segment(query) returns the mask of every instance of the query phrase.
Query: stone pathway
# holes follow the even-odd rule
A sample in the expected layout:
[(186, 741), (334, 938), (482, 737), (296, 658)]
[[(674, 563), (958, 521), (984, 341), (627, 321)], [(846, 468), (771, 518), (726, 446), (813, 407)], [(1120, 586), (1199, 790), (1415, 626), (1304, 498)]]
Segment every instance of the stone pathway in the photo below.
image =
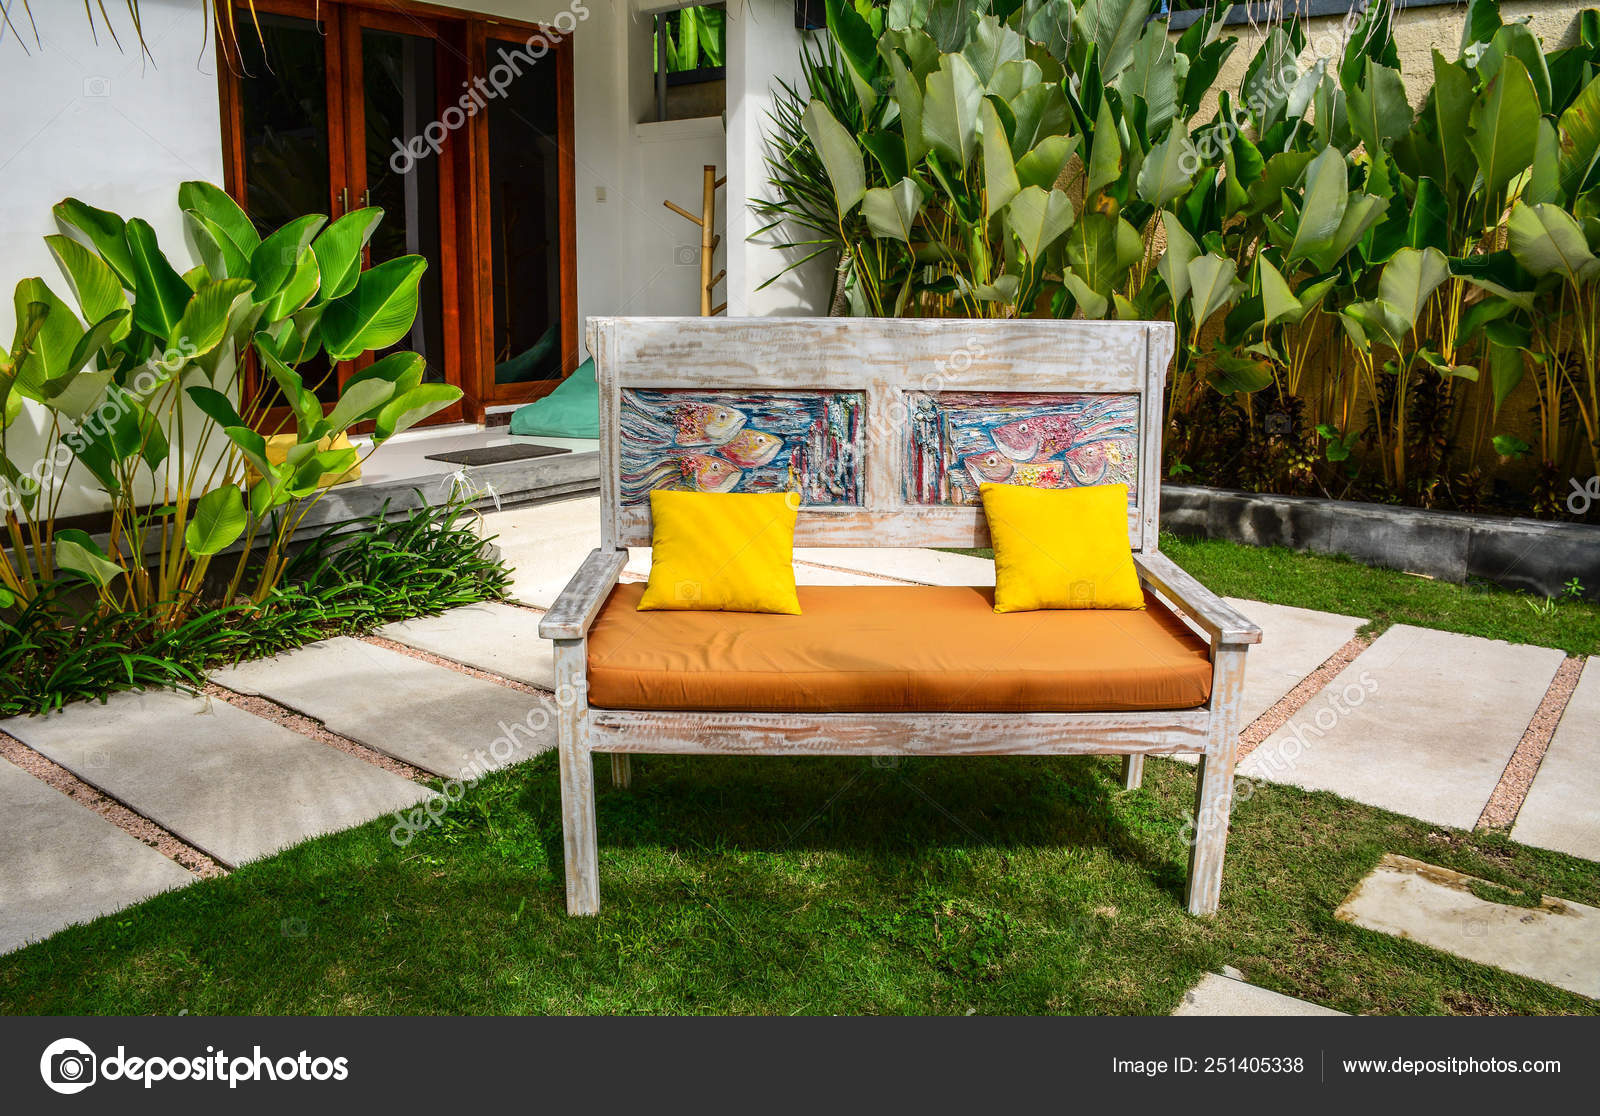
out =
[(355, 825), (422, 801), (429, 793), (417, 784), (222, 702), (166, 692), (114, 695), (105, 703), (78, 703), (58, 715), (0, 720), (0, 728), (83, 780), (231, 868), (309, 838)]
[(70, 926), (117, 910), (167, 890), (187, 885), (197, 877), (87, 808), (10, 763), (0, 759), (0, 809), (9, 822), (0, 829), (0, 953), (8, 952)]
[(1239, 976), (1228, 974), (1207, 974), (1188, 992), (1172, 1015), (1177, 1016), (1252, 1016), (1275, 1017), (1344, 1016), (1344, 1013), (1310, 1002), (1247, 983)]
[(1474, 826), (1564, 657), (1563, 652), (1401, 625), (1388, 629), (1285, 725), (1242, 761), (1238, 771), (1246, 777), (1335, 792), (1349, 799), (1467, 830)]
[(385, 626), (376, 634), (400, 644), (543, 689), (554, 689), (553, 644), (537, 635), (542, 614), (516, 605), (489, 602), (453, 609), (439, 616), (418, 618)]
[(262, 696), (322, 722), (328, 729), (368, 747), (445, 778), (466, 777), (507, 766), (554, 746), (554, 708), (551, 701), (352, 638), (335, 638), (267, 659), (251, 661), (213, 674), (212, 681), (233, 691)]
[(1235, 598), (1225, 598), (1263, 629), (1263, 642), (1248, 653), (1244, 692), (1241, 702), (1241, 727), (1247, 727), (1276, 704), (1354, 637), (1366, 619)]
[(1478, 898), (1471, 889), (1477, 881), (1466, 875), (1399, 856), (1387, 854), (1373, 872), (1363, 879), (1335, 913), (1335, 917), (1359, 926), (1409, 940), (1474, 961), (1548, 983), (1590, 998), (1600, 999), (1600, 909), (1544, 896), (1537, 907), (1503, 905)]
[(1519, 842), (1600, 861), (1600, 658), (1588, 659), (1510, 835)]

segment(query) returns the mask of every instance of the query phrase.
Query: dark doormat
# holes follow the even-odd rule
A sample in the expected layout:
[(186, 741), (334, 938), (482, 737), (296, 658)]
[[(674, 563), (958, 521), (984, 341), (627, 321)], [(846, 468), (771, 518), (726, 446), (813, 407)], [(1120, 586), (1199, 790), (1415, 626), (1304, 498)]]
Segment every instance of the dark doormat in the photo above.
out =
[(429, 455), (427, 459), (468, 466), (488, 465), (568, 453), (572, 451), (568, 448), (529, 444), (512, 444), (499, 446), (464, 449)]

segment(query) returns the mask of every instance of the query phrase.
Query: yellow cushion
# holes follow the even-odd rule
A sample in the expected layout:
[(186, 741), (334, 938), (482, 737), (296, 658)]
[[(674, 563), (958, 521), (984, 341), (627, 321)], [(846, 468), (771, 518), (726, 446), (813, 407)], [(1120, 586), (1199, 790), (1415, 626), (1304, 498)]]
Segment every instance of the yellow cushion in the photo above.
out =
[(723, 611), (800, 614), (793, 568), (793, 542), (799, 504), (791, 493), (734, 494), (657, 490), (650, 492), (653, 554), (649, 580), (638, 610)]
[(1047, 489), (988, 483), (979, 486), (995, 554), (996, 576), (995, 611), (1001, 613), (1057, 609), (1141, 609), (1146, 606), (1132, 558), (1127, 525), (1128, 489), (1124, 484), (1065, 489)]

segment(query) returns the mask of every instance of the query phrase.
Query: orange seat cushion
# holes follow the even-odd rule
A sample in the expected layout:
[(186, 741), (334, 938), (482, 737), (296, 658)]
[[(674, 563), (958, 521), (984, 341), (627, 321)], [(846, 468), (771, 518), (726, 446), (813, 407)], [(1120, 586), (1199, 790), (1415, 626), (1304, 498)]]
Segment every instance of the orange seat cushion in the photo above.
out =
[(1207, 645), (1152, 596), (1145, 610), (1072, 610), (996, 614), (989, 588), (906, 586), (800, 586), (801, 615), (636, 610), (645, 586), (621, 583), (612, 591), (590, 630), (588, 649), (589, 703), (601, 709), (802, 712), (1062, 712), (1187, 709), (1208, 701), (1212, 674)]

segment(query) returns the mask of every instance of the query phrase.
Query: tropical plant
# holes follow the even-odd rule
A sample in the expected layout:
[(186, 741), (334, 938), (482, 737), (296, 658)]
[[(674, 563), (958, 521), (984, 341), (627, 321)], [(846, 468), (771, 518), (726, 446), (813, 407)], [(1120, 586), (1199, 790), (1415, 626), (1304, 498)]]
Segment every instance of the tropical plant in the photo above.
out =
[[(411, 255), (364, 268), (364, 249), (382, 217), (381, 209), (356, 210), (332, 222), (320, 215), (297, 219), (263, 238), (243, 211), (215, 185), (191, 181), (180, 188), (179, 201), (200, 265), (182, 274), (163, 255), (152, 227), (68, 198), (54, 209), (67, 234), (46, 239), (78, 306), (76, 313), (40, 278), (23, 279), (16, 291), (17, 336), (0, 370), (0, 491), (10, 550), (0, 550), (0, 585), (24, 602), (35, 598), (63, 573), (88, 581), (106, 611), (147, 611), (162, 628), (176, 627), (188, 616), (215, 559), (237, 547), (223, 599), (232, 601), (253, 573), (247, 596), (260, 603), (278, 582), (290, 540), (324, 488), (359, 463), (344, 436), (360, 423), (372, 423), (371, 448), (461, 397), (455, 386), (424, 383), (424, 360), (415, 353), (392, 352), (335, 384), (337, 366), (400, 343), (412, 330), (425, 260)], [(82, 530), (56, 528), (61, 503), (70, 486), (82, 482), (109, 503), (110, 533), (103, 547)], [(42, 436), (17, 436), (25, 409)], [(282, 429), (288, 444), (276, 455), (267, 440)], [(265, 544), (265, 562), (251, 566), (252, 548)]]
[[(1560, 514), (1554, 478), (1600, 467), (1600, 320), (1596, 320), (1600, 259), (1600, 12), (1581, 13), (1574, 44), (1548, 52), (1524, 24), (1503, 22), (1494, 0), (1471, 0), (1455, 59), (1435, 49), (1425, 97), (1414, 111), (1401, 72), (1389, 5), (1370, 5), (1344, 33), (1310, 42), (1297, 20), (1266, 27), (1236, 89), (1212, 89), (1237, 40), (1222, 33), (1227, 9), (1215, 2), (1174, 41), (1149, 0), (891, 0), (829, 0), (827, 40), (803, 53), (803, 79), (781, 96), (770, 120), (769, 197), (752, 203), (795, 266), (819, 255), (839, 260), (834, 313), (1173, 318), (1181, 342), (1169, 384), (1169, 464), (1228, 483), (1476, 506), (1484, 459), (1534, 455), (1533, 501), (1543, 514)], [(1520, 439), (1524, 410), (1532, 411), (1534, 442)]]

